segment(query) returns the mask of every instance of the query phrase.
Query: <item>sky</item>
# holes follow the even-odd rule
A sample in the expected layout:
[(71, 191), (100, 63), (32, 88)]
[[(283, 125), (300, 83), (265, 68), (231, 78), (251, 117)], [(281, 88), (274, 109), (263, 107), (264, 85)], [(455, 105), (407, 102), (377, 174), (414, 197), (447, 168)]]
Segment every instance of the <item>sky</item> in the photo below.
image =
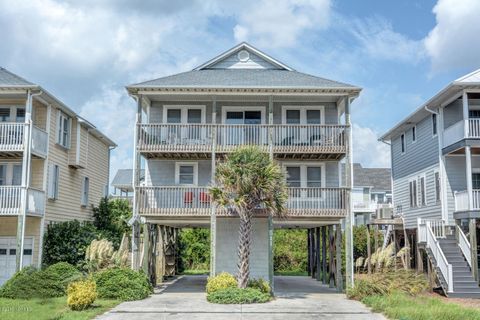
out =
[(352, 105), (352, 120), (354, 127), (353, 153), (355, 162), (361, 162), (365, 167), (390, 166), (389, 146), (377, 141), (379, 136), (401, 120), (453, 80), (480, 67), (480, 18), (480, 0), (404, 0), (400, 1), (370, 0), (249, 0), (242, 1), (208, 0), (82, 0), (0, 0), (0, 66), (42, 86), (95, 125), (118, 144), (111, 157), (111, 177), (120, 168), (132, 168), (135, 102), (126, 94), (126, 85), (190, 70), (242, 41), (246, 41), (266, 53), (299, 71), (363, 87), (361, 95)]

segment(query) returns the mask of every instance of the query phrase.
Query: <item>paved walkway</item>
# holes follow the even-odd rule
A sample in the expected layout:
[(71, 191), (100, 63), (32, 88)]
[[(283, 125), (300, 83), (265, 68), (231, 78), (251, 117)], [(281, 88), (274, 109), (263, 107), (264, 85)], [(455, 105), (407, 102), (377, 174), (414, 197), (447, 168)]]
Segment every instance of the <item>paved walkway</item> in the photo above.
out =
[(275, 277), (275, 292), (276, 297), (273, 301), (263, 304), (237, 305), (227, 305), (211, 304), (206, 301), (205, 292), (206, 276), (185, 276), (166, 284), (150, 297), (144, 300), (123, 303), (104, 315), (97, 317), (101, 320), (181, 319), (206, 319), (210, 320), (223, 319), (235, 320), (242, 319), (268, 320), (273, 319), (303, 320), (312, 319), (353, 319), (357, 320), (368, 319), (386, 319), (378, 314), (374, 314), (367, 308), (359, 302), (346, 299), (345, 294), (340, 294), (308, 277)]

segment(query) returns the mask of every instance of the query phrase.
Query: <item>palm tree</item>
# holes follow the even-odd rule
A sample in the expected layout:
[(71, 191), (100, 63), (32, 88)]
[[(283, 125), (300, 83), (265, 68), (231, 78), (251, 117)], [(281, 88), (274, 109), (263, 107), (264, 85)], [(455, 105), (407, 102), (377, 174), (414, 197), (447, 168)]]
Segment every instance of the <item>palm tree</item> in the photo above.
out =
[(210, 188), (210, 193), (214, 202), (218, 205), (238, 214), (240, 221), (238, 247), (238, 288), (246, 288), (249, 279), (250, 267), (249, 260), (252, 241), (252, 219), (256, 211), (263, 210), (272, 216), (283, 217), (285, 212), (284, 208), (287, 197), (285, 179), (280, 166), (271, 160), (268, 154), (253, 146), (245, 146), (237, 149), (227, 157), (226, 161), (218, 165), (216, 171), (216, 185)]

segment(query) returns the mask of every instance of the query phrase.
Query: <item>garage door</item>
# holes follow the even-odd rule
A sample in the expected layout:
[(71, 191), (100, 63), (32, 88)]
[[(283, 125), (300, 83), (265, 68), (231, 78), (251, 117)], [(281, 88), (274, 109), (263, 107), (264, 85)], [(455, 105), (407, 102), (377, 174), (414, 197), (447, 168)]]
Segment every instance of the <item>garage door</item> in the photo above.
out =
[[(0, 286), (11, 277), (15, 273), (16, 261), (16, 237), (0, 237)], [(32, 265), (33, 243), (33, 238), (25, 238), (24, 247), (24, 251), (23, 266), (27, 266)]]

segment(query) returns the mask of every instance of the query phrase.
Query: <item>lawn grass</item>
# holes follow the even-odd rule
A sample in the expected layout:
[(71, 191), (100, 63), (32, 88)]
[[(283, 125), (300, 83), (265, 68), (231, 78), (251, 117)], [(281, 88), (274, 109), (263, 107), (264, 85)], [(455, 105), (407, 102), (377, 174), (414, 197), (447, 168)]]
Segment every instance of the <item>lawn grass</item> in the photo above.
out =
[(275, 270), (274, 275), (283, 276), (306, 276), (309, 274), (305, 271), (276, 271)]
[(480, 309), (466, 307), (453, 303), (446, 302), (439, 298), (432, 297), (421, 295), (413, 297), (400, 293), (378, 296), (369, 296), (361, 300), (375, 312), (381, 312), (390, 319), (413, 320), (427, 320), (431, 319), (440, 320), (462, 320), (467, 319), (471, 320), (480, 319)]
[(60, 298), (23, 300), (19, 299), (8, 299), (0, 298), (0, 319), (5, 320), (29, 320), (33, 319), (38, 320), (84, 320), (91, 319), (100, 314), (102, 314), (120, 303), (122, 301), (112, 300), (97, 299), (92, 307), (83, 311), (73, 311), (68, 308), (66, 301), (67, 297), (58, 297)]
[(184, 275), (207, 275), (209, 274), (209, 270), (199, 270), (193, 269), (191, 270), (187, 269), (189, 270), (185, 270), (181, 273)]

